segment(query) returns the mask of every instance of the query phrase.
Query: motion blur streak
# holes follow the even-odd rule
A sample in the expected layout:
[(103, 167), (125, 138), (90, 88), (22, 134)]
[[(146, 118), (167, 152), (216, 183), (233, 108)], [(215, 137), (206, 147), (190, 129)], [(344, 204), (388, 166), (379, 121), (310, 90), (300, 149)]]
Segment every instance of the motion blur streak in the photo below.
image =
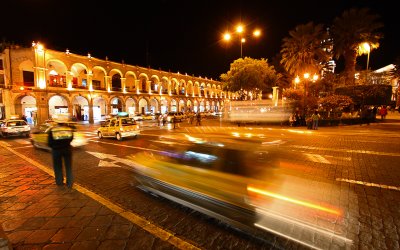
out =
[[(296, 219), (270, 212), (263, 209), (256, 209), (257, 212), (266, 216), (273, 217), (277, 218), (278, 220), (283, 221), (301, 226), (303, 228), (307, 228), (311, 230), (325, 235), (326, 236), (339, 239), (348, 243), (352, 243), (352, 240), (346, 238), (335, 234), (333, 231), (307, 224), (297, 220)], [(273, 229), (268, 228), (272, 231)], [(259, 223), (258, 225), (255, 226), (259, 226)]]
[(294, 133), (307, 134), (312, 134), (312, 132), (310, 131), (305, 131), (295, 130), (289, 129), (286, 131)]
[(341, 216), (341, 212), (336, 210), (335, 210), (325, 207), (317, 205), (311, 203), (298, 200), (287, 197), (277, 194), (269, 192), (265, 190), (258, 189), (250, 186), (249, 187), (248, 185), (247, 190), (253, 192), (267, 196), (282, 200), (296, 204), (311, 208), (316, 209), (333, 214)]
[(309, 247), (313, 249), (320, 249), (322, 250), (322, 248), (319, 248), (307, 243), (292, 237), (291, 237), (279, 232), (266, 227), (255, 223), (254, 225), (265, 230), (281, 236), (291, 240), (299, 243)]

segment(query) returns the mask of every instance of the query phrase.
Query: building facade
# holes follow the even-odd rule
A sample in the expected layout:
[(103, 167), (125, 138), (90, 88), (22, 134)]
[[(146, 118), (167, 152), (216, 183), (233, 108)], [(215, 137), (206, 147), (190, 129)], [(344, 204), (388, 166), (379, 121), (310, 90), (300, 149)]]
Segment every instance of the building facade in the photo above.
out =
[(235, 94), (223, 91), (221, 82), (210, 79), (163, 71), (120, 63), (94, 58), (89, 54), (85, 56), (70, 53), (69, 51), (63, 52), (47, 49), (42, 44), (33, 43), (31, 48), (23, 48), (15, 46), (4, 49), (0, 55), (0, 119), (8, 118), (12, 115), (26, 115), (30, 123), (41, 123), (55, 115), (67, 113), (77, 119), (91, 123), (102, 120), (107, 116), (116, 114), (120, 112), (126, 112), (130, 115), (137, 113), (164, 113), (168, 111), (196, 112), (211, 111), (218, 111), (222, 109), (226, 100), (231, 98), (235, 98)]

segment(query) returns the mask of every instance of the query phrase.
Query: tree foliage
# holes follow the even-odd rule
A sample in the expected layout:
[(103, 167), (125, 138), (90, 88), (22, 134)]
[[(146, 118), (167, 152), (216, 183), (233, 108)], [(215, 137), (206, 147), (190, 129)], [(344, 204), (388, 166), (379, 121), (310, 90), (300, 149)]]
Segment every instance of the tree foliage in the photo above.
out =
[(347, 108), (353, 105), (353, 101), (351, 97), (344, 95), (339, 95), (333, 94), (335, 95), (332, 95), (319, 99), (318, 104), (328, 111), (332, 109), (333, 110), (342, 110), (343, 108)]
[(360, 44), (367, 42), (374, 45), (375, 47), (379, 46), (379, 41), (384, 35), (377, 30), (383, 27), (383, 23), (379, 21), (379, 15), (372, 14), (368, 8), (357, 9), (356, 7), (343, 12), (341, 16), (334, 19), (332, 29), (332, 35), (334, 43), (334, 53), (336, 58), (343, 56), (345, 63), (345, 68), (344, 70), (346, 78), (346, 83), (349, 84), (354, 85), (354, 80), (356, 61), (358, 55)]
[(236, 92), (240, 94), (241, 99), (247, 99), (247, 97), (251, 92), (253, 95), (258, 94), (262, 91), (270, 92), (272, 87), (277, 85), (281, 75), (276, 72), (273, 66), (269, 65), (267, 59), (255, 59), (247, 57), (235, 60), (230, 66), (230, 70), (226, 74), (222, 74), (220, 77), (223, 84), (223, 89), (227, 91)]
[(290, 37), (286, 37), (283, 39), (283, 43), (281, 51), (282, 56), (281, 63), (288, 72), (293, 75), (302, 75), (307, 72), (313, 74), (318, 74), (324, 66), (321, 62), (326, 63), (331, 57), (329, 50), (331, 44), (328, 38), (328, 33), (324, 30), (324, 26), (320, 24), (315, 25), (312, 21), (308, 23), (296, 26), (294, 30), (289, 31)]

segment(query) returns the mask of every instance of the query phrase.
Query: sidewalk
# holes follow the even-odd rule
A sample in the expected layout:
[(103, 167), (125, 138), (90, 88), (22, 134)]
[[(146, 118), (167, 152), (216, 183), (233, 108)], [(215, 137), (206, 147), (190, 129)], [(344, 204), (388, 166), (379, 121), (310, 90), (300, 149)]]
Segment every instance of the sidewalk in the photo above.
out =
[[(104, 198), (86, 189), (78, 184), (74, 184), (74, 189), (56, 186), (52, 171), (12, 149), (5, 147), (0, 140), (0, 250), (33, 249), (71, 249), (75, 250), (90, 249), (139, 249), (148, 248), (146, 242), (150, 242), (163, 249), (174, 249), (174, 245), (178, 244), (192, 250), (193, 246), (187, 246), (174, 236), (146, 220), (110, 202)], [(5, 242), (4, 236), (12, 246), (2, 246)]]

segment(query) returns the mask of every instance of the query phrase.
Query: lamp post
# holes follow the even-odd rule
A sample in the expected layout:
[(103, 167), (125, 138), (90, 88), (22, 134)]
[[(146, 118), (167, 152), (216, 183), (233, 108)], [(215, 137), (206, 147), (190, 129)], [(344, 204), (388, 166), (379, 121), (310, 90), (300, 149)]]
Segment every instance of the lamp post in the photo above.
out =
[(304, 82), (303, 88), (304, 86), (303, 98), (303, 102), (304, 114), (305, 114), (307, 109), (307, 105), (308, 87), (309, 81), (313, 81), (314, 82), (318, 80), (319, 78), (320, 77), (316, 74), (313, 75), (312, 79), (310, 79), (310, 74), (308, 73), (304, 73), (303, 78), (303, 80), (299, 79), (301, 78), (298, 76), (294, 79), (295, 84), (295, 88), (297, 88), (298, 83), (299, 83), (302, 81)]
[(370, 43), (364, 43), (363, 46), (365, 50), (366, 52), (367, 50), (367, 63), (366, 70), (370, 69), (369, 68), (369, 64), (370, 54), (371, 48), (369, 44)]
[[(246, 36), (245, 31), (243, 25), (239, 24), (236, 28), (236, 33), (239, 39), (240, 45), (240, 57), (243, 58), (243, 45), (246, 41)], [(233, 35), (229, 32), (227, 32), (223, 35), (223, 39), (226, 41), (230, 41), (231, 40)], [(261, 31), (257, 29), (255, 30), (254, 30), (252, 35), (255, 37), (259, 37), (261, 35)]]

